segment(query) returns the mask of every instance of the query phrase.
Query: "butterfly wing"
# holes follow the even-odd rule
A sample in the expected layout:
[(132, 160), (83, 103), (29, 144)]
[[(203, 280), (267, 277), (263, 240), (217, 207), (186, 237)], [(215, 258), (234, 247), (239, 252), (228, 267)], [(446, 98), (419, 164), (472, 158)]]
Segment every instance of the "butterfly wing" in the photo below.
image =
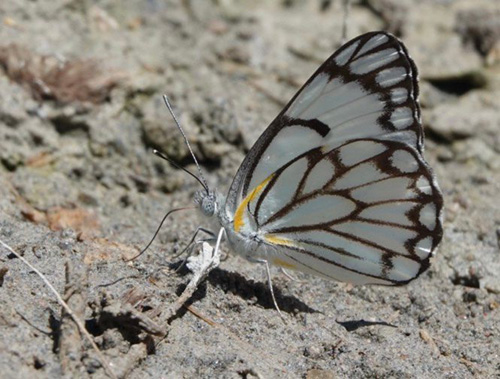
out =
[(440, 220), (442, 197), (429, 168), (422, 157), (423, 137), (418, 100), (417, 70), (404, 46), (394, 37), (381, 31), (363, 35), (345, 44), (322, 65), (264, 132), (249, 152), (232, 183), (226, 204), (226, 213), (232, 221), (235, 233), (257, 232), (279, 253), (272, 263), (340, 280), (356, 283), (402, 284), (412, 279), (427, 268), (432, 251), (440, 241), (442, 232)]

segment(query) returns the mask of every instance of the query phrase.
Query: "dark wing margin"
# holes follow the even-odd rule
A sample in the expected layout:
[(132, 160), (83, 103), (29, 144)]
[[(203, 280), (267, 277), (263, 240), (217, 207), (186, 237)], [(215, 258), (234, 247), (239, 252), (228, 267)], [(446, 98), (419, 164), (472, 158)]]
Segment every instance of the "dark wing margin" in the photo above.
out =
[(403, 44), (396, 37), (384, 32), (371, 32), (355, 38), (344, 45), (322, 64), (263, 133), (251, 149), (239, 169), (230, 188), (226, 204), (226, 212), (233, 214), (243, 198), (254, 188), (285, 164), (306, 152), (319, 147), (330, 150), (356, 138), (372, 138), (405, 143), (421, 154), (423, 150), (423, 131), (420, 119), (420, 108), (418, 102), (418, 76), (416, 67)]

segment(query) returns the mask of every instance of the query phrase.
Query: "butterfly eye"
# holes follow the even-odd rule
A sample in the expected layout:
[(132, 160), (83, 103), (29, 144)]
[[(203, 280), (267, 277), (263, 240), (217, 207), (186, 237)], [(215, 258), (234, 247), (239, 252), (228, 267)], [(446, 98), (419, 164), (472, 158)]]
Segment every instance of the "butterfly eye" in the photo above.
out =
[(216, 208), (216, 203), (214, 197), (211, 195), (204, 197), (201, 204), (201, 209), (204, 215), (210, 217), (214, 215)]
[(217, 209), (217, 206), (215, 194), (213, 192), (208, 194), (204, 191), (199, 191), (195, 192), (194, 197), (194, 202), (199, 206), (201, 210), (204, 215), (210, 217), (214, 215)]

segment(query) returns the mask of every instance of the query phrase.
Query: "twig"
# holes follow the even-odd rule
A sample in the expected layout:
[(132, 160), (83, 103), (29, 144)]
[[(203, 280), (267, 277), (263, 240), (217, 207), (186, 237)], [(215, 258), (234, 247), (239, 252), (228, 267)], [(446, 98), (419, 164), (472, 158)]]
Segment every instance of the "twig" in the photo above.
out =
[(204, 315), (197, 309), (191, 305), (184, 305), (184, 309), (185, 308), (191, 313), (198, 318), (202, 320), (211, 326), (218, 326), (218, 324), (214, 321)]
[[(62, 369), (64, 376), (77, 376), (82, 373), (84, 369), (81, 360), (81, 334), (73, 321), (64, 308), (61, 314), (61, 319), (59, 345), (59, 355)], [(65, 265), (66, 282), (64, 295), (67, 303), (78, 317), (84, 317), (87, 300), (87, 288), (88, 284), (87, 267), (81, 262), (75, 262), (67, 261)]]
[(117, 379), (117, 377), (112, 370), (110, 364), (106, 358), (99, 349), (86, 329), (83, 323), (74, 313), (69, 307), (58, 292), (54, 287), (39, 270), (29, 263), (26, 259), (16, 252), (8, 245), (0, 239), (0, 244), (6, 248), (9, 252), (13, 254), (32, 270), (36, 274), (37, 274), (54, 295), (59, 303), (72, 318), (77, 325), (80, 331), (87, 339), (96, 353), (99, 360), (104, 370), (110, 378)]

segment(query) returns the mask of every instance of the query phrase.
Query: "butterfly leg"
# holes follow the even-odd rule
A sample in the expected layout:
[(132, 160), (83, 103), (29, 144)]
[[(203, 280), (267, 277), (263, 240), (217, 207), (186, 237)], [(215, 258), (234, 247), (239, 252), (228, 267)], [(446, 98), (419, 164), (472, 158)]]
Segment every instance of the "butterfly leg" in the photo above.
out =
[(275, 308), (283, 321), (286, 322), (286, 321), (277, 303), (274, 292), (272, 284), (272, 279), (269, 265), (268, 261), (264, 259), (248, 258), (247, 259), (251, 262), (263, 264), (264, 264), (266, 269), (268, 284), (272, 298)]
[(215, 234), (211, 231), (202, 227), (198, 227), (194, 233), (186, 247), (180, 252), (171, 257), (173, 258), (171, 259), (175, 259), (184, 254), (191, 246), (194, 243), (197, 236), (200, 232), (204, 232), (210, 236), (211, 237), (205, 241), (207, 241), (215, 239)]
[(225, 233), (225, 229), (222, 227), (219, 232), (213, 254), (214, 258), (217, 254), (218, 255), (220, 256), (220, 252), (219, 250), (220, 244)]

